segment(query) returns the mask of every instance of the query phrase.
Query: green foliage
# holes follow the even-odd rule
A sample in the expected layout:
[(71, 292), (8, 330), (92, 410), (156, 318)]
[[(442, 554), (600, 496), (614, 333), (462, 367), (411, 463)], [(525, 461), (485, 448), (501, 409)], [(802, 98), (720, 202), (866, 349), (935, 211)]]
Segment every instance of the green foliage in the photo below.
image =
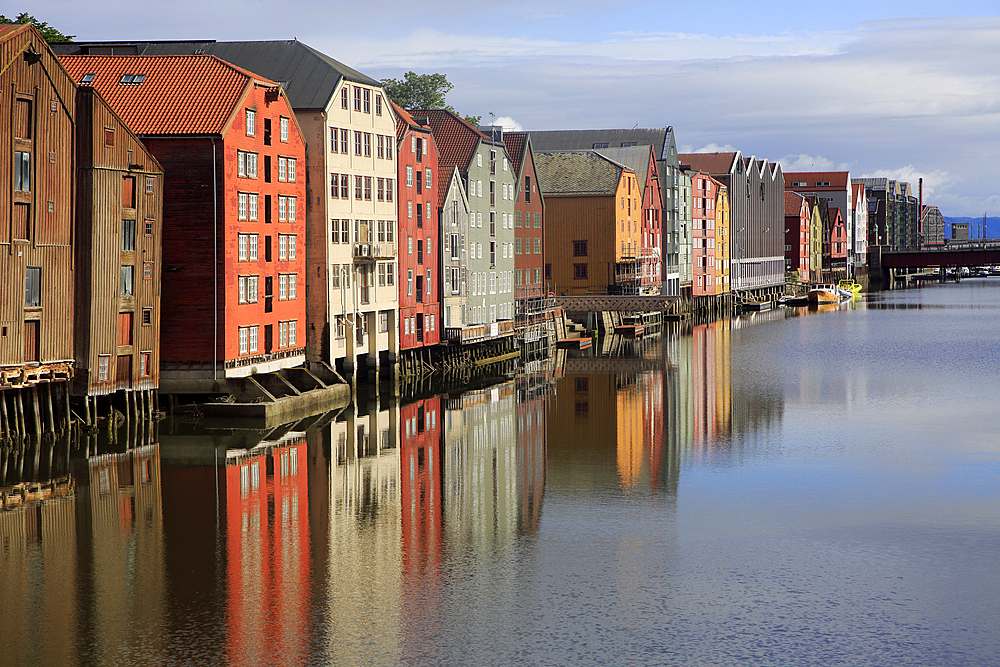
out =
[[(446, 95), (453, 88), (453, 84), (448, 81), (445, 75), (439, 73), (419, 75), (412, 71), (408, 71), (401, 80), (388, 78), (380, 80), (385, 92), (396, 104), (405, 109), (418, 109), (423, 110), (440, 109), (455, 113), (454, 108), (446, 104)], [(464, 119), (474, 125), (478, 125), (481, 121), (481, 116), (464, 115)]]
[(42, 22), (25, 12), (23, 12), (14, 19), (10, 19), (3, 15), (0, 15), (0, 24), (32, 24), (39, 32), (46, 41), (50, 43), (57, 42), (71, 42), (75, 36), (71, 35), (66, 35), (54, 28), (49, 26), (46, 22)]

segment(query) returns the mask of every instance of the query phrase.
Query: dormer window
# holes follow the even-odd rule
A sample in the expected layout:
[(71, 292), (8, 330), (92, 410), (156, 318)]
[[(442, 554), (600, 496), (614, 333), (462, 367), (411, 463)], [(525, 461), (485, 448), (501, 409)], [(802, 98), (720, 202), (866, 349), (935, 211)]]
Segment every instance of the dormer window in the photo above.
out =
[(96, 75), (95, 73), (86, 73), (82, 78), (79, 85), (88, 85), (92, 83)]
[[(127, 85), (137, 85), (142, 83), (145, 77), (145, 74), (123, 74), (120, 79), (120, 84)], [(94, 75), (88, 75), (92, 77)]]
[(816, 183), (816, 187), (828, 187), (830, 186), (830, 182), (828, 181), (817, 181)]

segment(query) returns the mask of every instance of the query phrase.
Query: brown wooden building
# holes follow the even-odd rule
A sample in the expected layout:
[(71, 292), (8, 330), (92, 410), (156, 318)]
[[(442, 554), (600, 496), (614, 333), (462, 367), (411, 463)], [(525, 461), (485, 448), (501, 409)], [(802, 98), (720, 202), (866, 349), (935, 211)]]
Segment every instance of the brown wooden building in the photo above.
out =
[(638, 294), (640, 286), (641, 196), (634, 171), (592, 150), (578, 151), (539, 151), (535, 153), (535, 164), (541, 189), (545, 197), (545, 275), (552, 289), (562, 295), (618, 293)]
[(76, 327), (74, 394), (91, 396), (104, 395), (119, 391), (149, 391), (159, 387), (159, 343), (163, 182), (163, 169), (95, 89), (80, 85), (76, 98), (77, 126)]
[[(0, 321), (0, 391), (4, 400), (1, 413), (6, 430), (11, 402), (7, 390), (65, 381), (73, 376), (73, 298), (74, 98), (74, 83), (38, 33), (31, 25), (4, 25), (0, 27), (0, 184)], [(64, 397), (67, 386), (40, 397), (42, 401)], [(33, 398), (39, 398), (38, 389), (32, 389)], [(40, 421), (35, 401), (36, 422)]]

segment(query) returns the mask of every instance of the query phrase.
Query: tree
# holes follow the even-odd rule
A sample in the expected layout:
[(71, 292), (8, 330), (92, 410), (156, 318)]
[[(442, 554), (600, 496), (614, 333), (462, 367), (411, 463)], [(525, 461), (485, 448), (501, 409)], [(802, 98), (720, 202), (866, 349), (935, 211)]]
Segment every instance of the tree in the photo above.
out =
[(39, 32), (46, 41), (50, 43), (57, 42), (71, 42), (75, 36), (71, 35), (66, 35), (44, 22), (39, 21), (25, 12), (20, 14), (14, 19), (10, 19), (3, 15), (0, 15), (0, 24), (32, 24)]
[[(437, 73), (419, 75), (409, 70), (404, 76), (402, 80), (388, 78), (380, 80), (387, 95), (397, 104), (405, 109), (442, 109), (453, 113), (457, 113), (452, 106), (446, 104), (446, 95), (453, 88), (453, 84), (448, 81), (445, 75)], [(477, 127), (481, 121), (481, 116), (467, 116), (463, 118)]]

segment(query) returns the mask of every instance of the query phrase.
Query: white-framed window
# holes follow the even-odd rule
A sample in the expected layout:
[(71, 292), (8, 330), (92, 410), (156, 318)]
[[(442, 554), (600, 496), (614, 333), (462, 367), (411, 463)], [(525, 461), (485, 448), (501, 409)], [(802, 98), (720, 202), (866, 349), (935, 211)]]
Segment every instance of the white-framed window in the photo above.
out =
[(297, 344), (297, 321), (293, 320), (288, 322), (288, 345), (293, 346)]
[(252, 221), (258, 220), (258, 194), (254, 193), (248, 193), (248, 219)]
[(249, 261), (258, 261), (258, 234), (248, 234), (248, 251)]
[(296, 222), (296, 197), (287, 197), (287, 222)]
[(412, 187), (414, 183), (413, 178), (413, 167), (410, 165), (406, 165), (406, 187)]
[(278, 234), (279, 245), (278, 256), (279, 261), (287, 261), (287, 239), (286, 235)]
[(432, 170), (428, 167), (425, 171), (425, 188), (432, 188)]
[(246, 118), (246, 136), (255, 136), (255, 120), (256, 114), (255, 110), (251, 109), (246, 109), (245, 120)]
[(482, 167), (482, 154), (477, 154), (477, 165), (478, 167)]
[(238, 331), (239, 337), (239, 354), (247, 354), (249, 351), (249, 327), (240, 327)]
[(296, 158), (288, 158), (287, 161), (288, 166), (287, 182), (296, 182)]
[(279, 194), (278, 199), (278, 218), (279, 222), (287, 221), (287, 207), (288, 197)]
[(289, 138), (289, 131), (290, 119), (286, 117), (280, 117), (280, 142), (288, 142)]
[(288, 260), (296, 260), (296, 253), (297, 235), (287, 235), (288, 255)]
[(287, 180), (287, 168), (288, 158), (278, 156), (278, 181), (283, 182)]
[(279, 274), (279, 300), (288, 300), (288, 274)]
[(293, 300), (297, 298), (296, 293), (297, 278), (297, 274), (288, 274), (288, 299)]
[(238, 195), (238, 220), (248, 220), (248, 193), (239, 192)]

